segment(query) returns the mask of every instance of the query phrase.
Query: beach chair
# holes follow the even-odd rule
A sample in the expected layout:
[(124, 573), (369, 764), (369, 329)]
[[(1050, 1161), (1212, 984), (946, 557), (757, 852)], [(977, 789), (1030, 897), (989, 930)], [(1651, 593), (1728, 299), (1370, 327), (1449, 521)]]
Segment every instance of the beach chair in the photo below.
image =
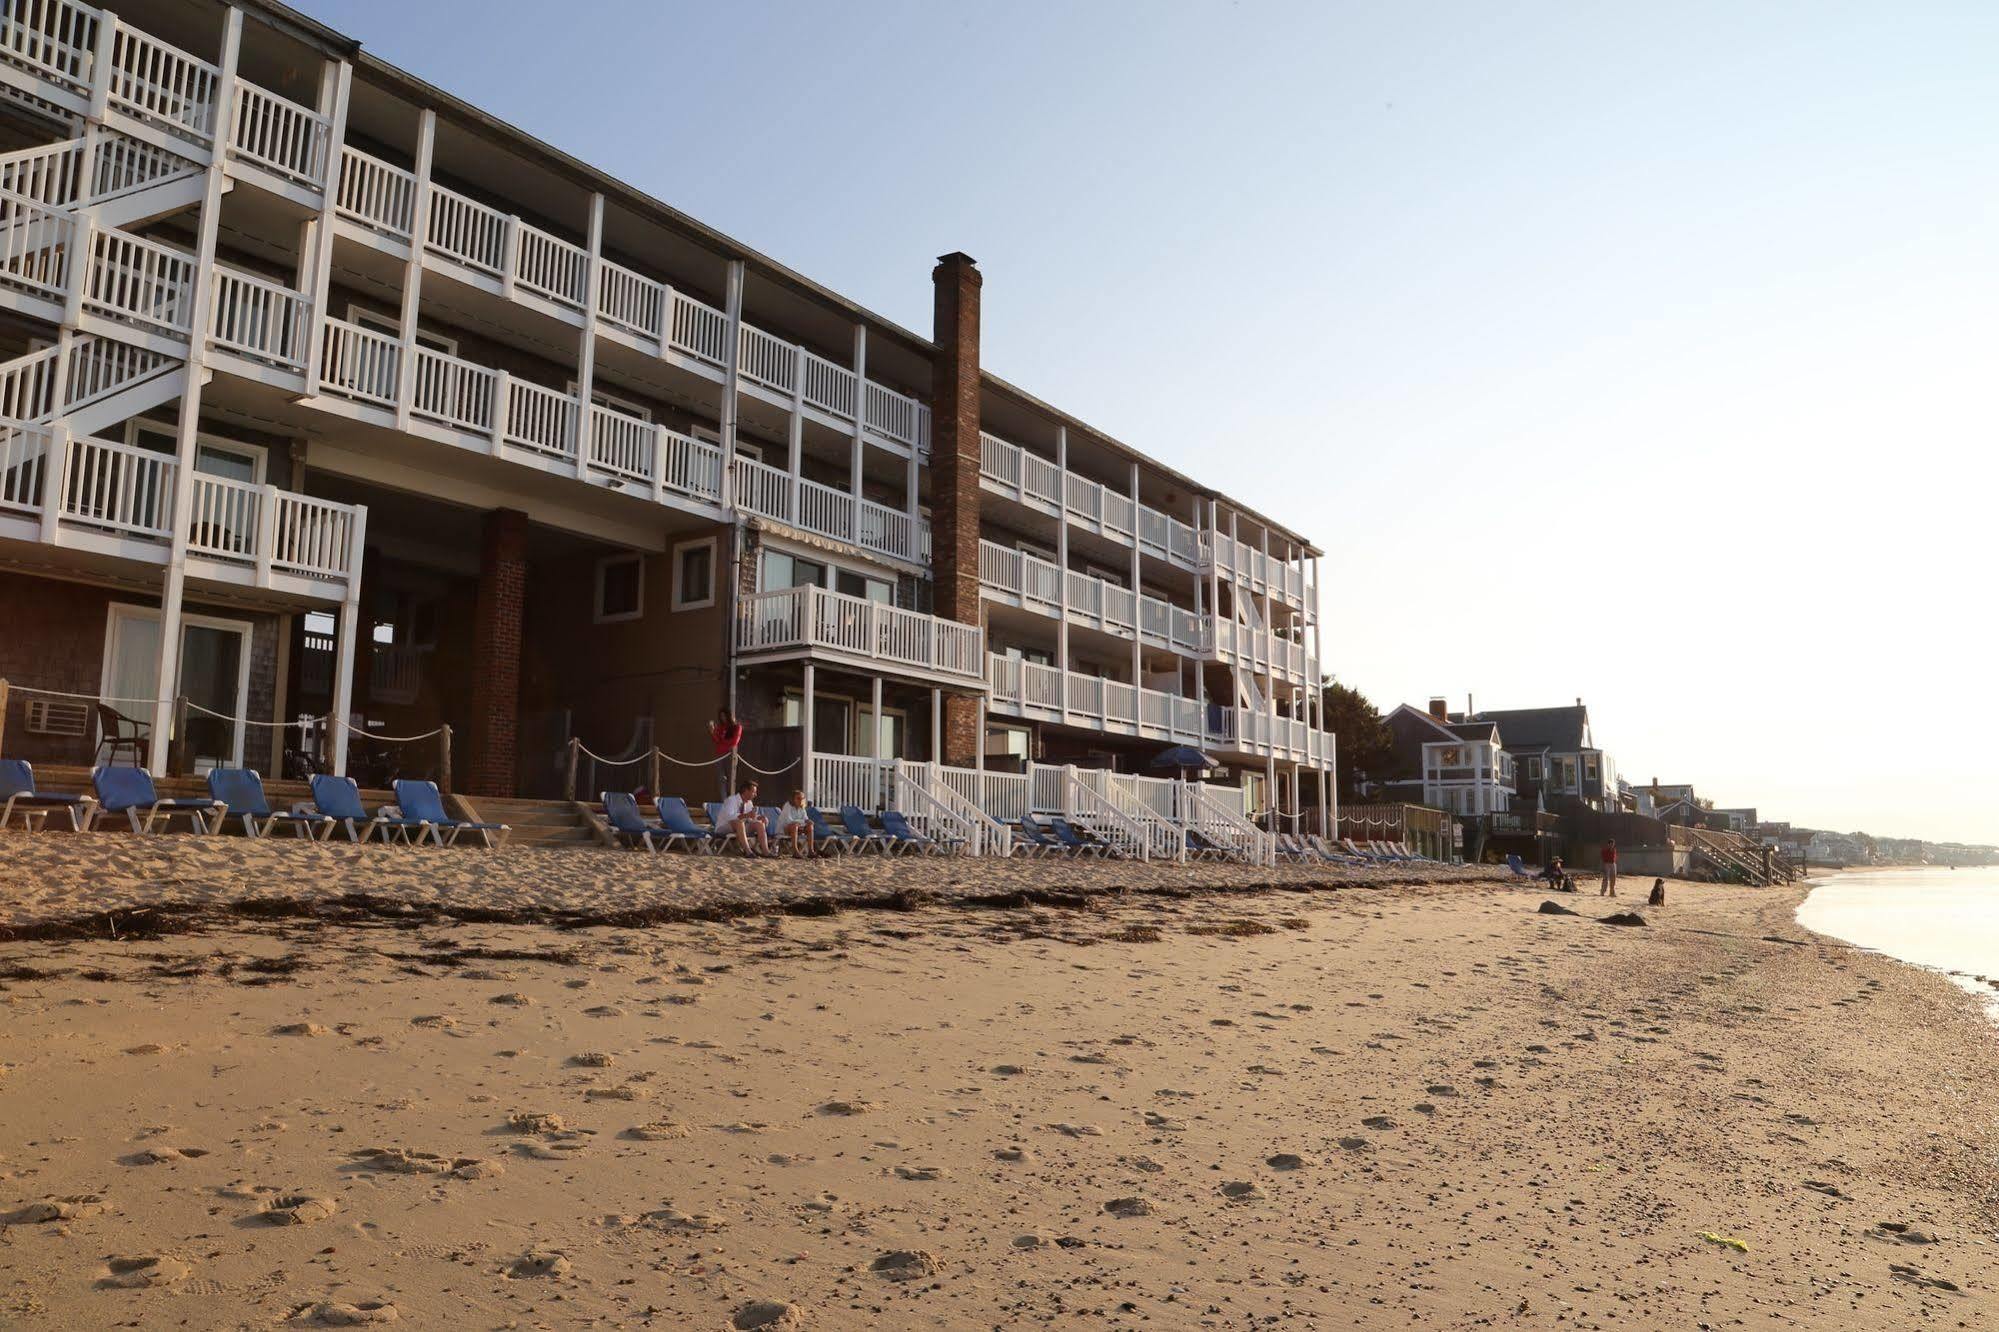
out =
[(1223, 860), (1232, 858), (1228, 849), (1214, 842), (1198, 829), (1188, 828), (1187, 835), (1188, 858), (1199, 861)]
[(1536, 877), (1527, 869), (1521, 856), (1517, 853), (1507, 853), (1505, 860), (1506, 864), (1516, 878), (1532, 880)]
[(0, 796), (5, 798), (4, 808), (0, 808), (0, 828), (7, 828), (18, 812), (27, 831), (46, 826), (46, 817), (53, 812), (67, 812), (72, 831), (81, 831), (87, 824), (95, 801), (93, 796), (42, 793), (37, 790), (32, 766), (27, 760), (0, 760)]
[(1325, 861), (1338, 864), (1354, 864), (1365, 863), (1363, 858), (1351, 855), (1329, 844), (1326, 838), (1318, 834), (1309, 834), (1306, 839), (1308, 845)]
[(1023, 856), (1031, 859), (1066, 854), (1063, 848), (1031, 817), (1025, 817), (1012, 826), (1016, 834), (1014, 841)]
[(853, 849), (859, 854), (872, 848), (885, 854), (891, 852), (891, 839), (870, 824), (867, 817), (857, 805), (845, 804), (838, 810), (841, 823), (853, 840)]
[(836, 828), (830, 824), (824, 812), (814, 805), (807, 804), (807, 814), (815, 849), (822, 852), (829, 846), (843, 854), (856, 850), (854, 837), (843, 828)]
[(1075, 855), (1114, 856), (1119, 853), (1113, 848), (1095, 837), (1087, 837), (1061, 816), (1050, 816), (1049, 829), (1059, 844)]
[(145, 762), (144, 750), (149, 727), (144, 723), (129, 717), (107, 704), (100, 702), (93, 705), (99, 728), (99, 739), (94, 755), (116, 765), (121, 753), (129, 753), (132, 766), (139, 766)]
[(657, 822), (649, 823), (644, 820), (635, 797), (632, 793), (606, 791), (599, 793), (607, 824), (623, 844), (641, 847), (649, 852), (659, 852), (686, 843), (686, 837)]
[(364, 843), (374, 836), (386, 844), (399, 834), (407, 845), (411, 828), (422, 829), (418, 821), (390, 815), (383, 809), (370, 815), (361, 802), (358, 786), (352, 778), (327, 774), (314, 774), (309, 781), (314, 807), (332, 821), (325, 838), (330, 840), (335, 831), (344, 829), (352, 842)]
[(880, 817), (882, 827), (895, 846), (925, 854), (940, 855), (954, 854), (964, 846), (964, 839), (922, 834), (913, 829), (902, 812), (895, 810), (884, 810)]
[(106, 765), (94, 769), (92, 780), (98, 804), (89, 824), (92, 829), (99, 827), (106, 815), (125, 814), (133, 832), (151, 834), (160, 826), (170, 830), (173, 818), (186, 818), (193, 833), (204, 834), (212, 830), (210, 820), (218, 824), (227, 811), (225, 805), (206, 797), (164, 799), (159, 796), (150, 773), (142, 768)]
[(686, 845), (699, 852), (714, 853), (717, 838), (712, 828), (704, 829), (695, 823), (684, 799), (677, 797), (656, 798), (655, 806), (660, 822), (669, 833), (681, 837)]
[(1277, 833), (1276, 838), (1277, 851), (1281, 857), (1296, 862), (1308, 861), (1317, 858), (1310, 850), (1305, 847), (1297, 834), (1285, 833)]
[(397, 779), (394, 784), (397, 803), (406, 819), (413, 818), (426, 825), (429, 836), (439, 846), (456, 845), (459, 837), (468, 832), (478, 833), (485, 848), (503, 846), (510, 833), (510, 826), (503, 823), (466, 820), (450, 815), (443, 805), (440, 790), (434, 782), (417, 779)]
[(216, 816), (213, 826), (219, 831), (227, 817), (240, 818), (246, 836), (255, 838), (267, 835), (271, 828), (281, 823), (292, 828), (296, 837), (313, 840), (330, 832), (334, 820), (320, 812), (309, 814), (291, 811), (273, 811), (270, 807), (258, 773), (250, 769), (216, 768), (207, 773), (207, 783), (210, 794), (227, 812)]

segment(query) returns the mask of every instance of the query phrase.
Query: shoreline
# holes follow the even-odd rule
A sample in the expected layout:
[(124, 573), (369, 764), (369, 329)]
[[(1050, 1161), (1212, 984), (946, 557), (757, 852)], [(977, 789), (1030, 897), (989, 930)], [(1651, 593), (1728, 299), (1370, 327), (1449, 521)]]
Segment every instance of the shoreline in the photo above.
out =
[[(1645, 928), (1608, 926), (1606, 900), (1466, 879), (1369, 892), (1292, 883), (1069, 894), (1048, 873), (1046, 901), (907, 900), (898, 908), (575, 928), (451, 918), (410, 897), (413, 913), (204, 915), (199, 933), (0, 942), (0, 1218), (64, 1198), (71, 1216), (0, 1226), (0, 1319), (21, 1326), (334, 1324), (390, 1309), (412, 1326), (731, 1326), (759, 1301), (798, 1309), (793, 1327), (1243, 1327), (1268, 1321), (1323, 1327), (1988, 1326), (1999, 1279), (1999, 1050), (1967, 996), (1932, 973), (1809, 933), (1791, 919), (1808, 886), (1754, 890), (1675, 882)], [(293, 1226), (263, 1219), (282, 1197), (327, 1199), (331, 1213)], [(157, 865), (92, 891), (130, 899)], [(354, 885), (312, 884), (317, 905)]]

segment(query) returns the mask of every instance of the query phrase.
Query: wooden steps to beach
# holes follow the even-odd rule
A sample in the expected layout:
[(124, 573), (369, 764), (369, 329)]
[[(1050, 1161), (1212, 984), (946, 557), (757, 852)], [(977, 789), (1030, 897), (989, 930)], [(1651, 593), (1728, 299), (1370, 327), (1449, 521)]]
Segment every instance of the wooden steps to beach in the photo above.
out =
[(483, 821), (506, 823), (511, 829), (508, 846), (597, 845), (600, 839), (592, 822), (575, 803), (566, 801), (480, 797), (459, 797), (457, 801), (470, 809)]

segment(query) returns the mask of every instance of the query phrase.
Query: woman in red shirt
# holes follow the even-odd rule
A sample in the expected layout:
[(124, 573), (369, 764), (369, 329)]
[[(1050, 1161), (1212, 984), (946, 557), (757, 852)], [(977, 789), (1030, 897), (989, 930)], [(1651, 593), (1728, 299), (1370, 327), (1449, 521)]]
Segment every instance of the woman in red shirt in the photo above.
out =
[(735, 791), (734, 773), (736, 756), (743, 736), (743, 728), (725, 705), (719, 709), (716, 720), (709, 725), (714, 755), (719, 761), (715, 764), (721, 798), (725, 800)]

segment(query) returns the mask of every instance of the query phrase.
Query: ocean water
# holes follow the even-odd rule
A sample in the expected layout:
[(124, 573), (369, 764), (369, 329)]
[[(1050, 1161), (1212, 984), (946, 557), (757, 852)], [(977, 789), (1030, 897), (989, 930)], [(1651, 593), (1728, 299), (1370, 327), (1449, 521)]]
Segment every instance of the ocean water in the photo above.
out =
[(1807, 929), (1941, 972), (1984, 1001), (1990, 1013), (1999, 1017), (1999, 941), (1999, 867), (1933, 868), (1844, 872), (1819, 883), (1799, 907), (1796, 919)]

